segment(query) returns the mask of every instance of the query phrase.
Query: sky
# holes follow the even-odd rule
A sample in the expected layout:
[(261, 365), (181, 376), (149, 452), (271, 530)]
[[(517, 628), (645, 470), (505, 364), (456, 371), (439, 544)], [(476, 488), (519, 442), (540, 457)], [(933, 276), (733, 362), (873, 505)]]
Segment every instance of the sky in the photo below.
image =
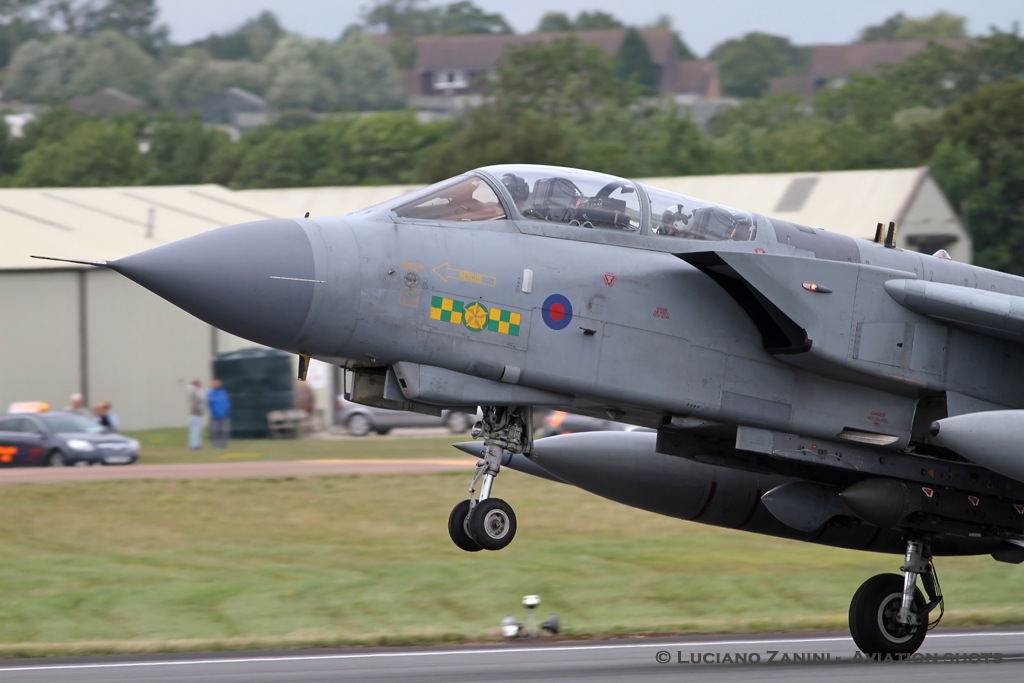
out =
[[(988, 35), (992, 26), (1004, 31), (1012, 31), (1014, 23), (1024, 23), (1024, 3), (1020, 0), (857, 0), (849, 3), (832, 0), (787, 0), (779, 3), (760, 0), (563, 0), (474, 0), (474, 4), (487, 12), (502, 14), (516, 32), (532, 32), (543, 14), (554, 9), (574, 17), (581, 11), (605, 11), (630, 26), (645, 26), (666, 14), (685, 42), (701, 58), (718, 44), (754, 31), (785, 37), (797, 45), (824, 43), (846, 43), (854, 41), (863, 27), (880, 24), (899, 11), (912, 18), (926, 17), (942, 11), (966, 17), (969, 35)], [(362, 8), (372, 4), (366, 0), (233, 0), (225, 3), (206, 0), (158, 0), (160, 22), (169, 26), (173, 43), (188, 43), (214, 33), (227, 33), (266, 9), (274, 13), (286, 30), (304, 36), (337, 39), (348, 25), (359, 22)], [(443, 6), (453, 0), (433, 0), (428, 6)]]

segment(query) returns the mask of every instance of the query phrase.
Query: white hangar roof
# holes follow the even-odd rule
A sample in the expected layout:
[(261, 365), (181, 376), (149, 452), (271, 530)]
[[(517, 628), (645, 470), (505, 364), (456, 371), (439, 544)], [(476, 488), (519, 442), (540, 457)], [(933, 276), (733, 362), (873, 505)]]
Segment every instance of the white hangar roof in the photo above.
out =
[[(221, 226), (273, 217), (346, 214), (401, 195), (421, 186), (339, 187), (300, 188), (235, 191), (217, 185), (96, 188), (0, 189), (0, 270), (67, 268), (66, 264), (29, 258), (34, 254), (68, 258), (108, 260), (125, 256)], [(932, 252), (937, 243), (958, 260), (971, 261), (971, 239), (926, 168), (888, 170), (701, 176), (644, 179), (646, 184), (786, 220), (870, 240), (877, 222), (896, 221), (900, 228), (898, 245)]]
[(32, 259), (31, 254), (93, 260), (110, 260), (168, 243), (220, 226), (287, 215), (275, 204), (268, 204), (256, 197), (242, 197), (237, 193), (218, 185), (137, 187), (0, 189), (0, 270), (67, 268), (68, 264)]

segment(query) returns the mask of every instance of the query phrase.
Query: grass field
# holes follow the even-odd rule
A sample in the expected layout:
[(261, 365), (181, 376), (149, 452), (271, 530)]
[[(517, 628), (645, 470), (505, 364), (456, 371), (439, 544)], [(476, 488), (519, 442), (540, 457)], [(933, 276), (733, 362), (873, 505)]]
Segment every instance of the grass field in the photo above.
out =
[[(544, 599), (538, 616), (558, 613), (568, 634), (581, 637), (646, 632), (707, 632), (844, 628), (849, 599), (861, 581), (876, 573), (897, 570), (903, 558), (844, 551), (693, 525), (626, 508), (565, 486), (510, 472), (500, 476), (494, 492), (513, 503), (519, 518), (519, 536), (508, 550), (470, 554), (455, 549), (446, 535), (446, 516), (469, 484), (465, 474), (331, 476), (307, 478), (22, 484), (2, 486), (0, 575), (0, 655), (495, 640), (501, 618), (510, 613), (525, 621), (520, 596), (536, 592)], [(949, 608), (944, 624), (1024, 623), (1019, 568), (983, 557), (939, 559), (939, 569)], [(449, 437), (434, 439), (367, 439), (333, 443), (353, 450), (351, 457), (386, 457), (383, 452), (450, 456)], [(313, 442), (264, 442), (307, 455)]]
[(242, 461), (374, 458), (393, 459), (399, 458), (454, 457), (460, 453), (449, 444), (473, 440), (469, 434), (452, 434), (438, 430), (438, 434), (429, 436), (402, 436), (402, 430), (396, 430), (395, 435), (381, 436), (374, 435), (358, 438), (322, 438), (233, 440), (228, 449), (222, 451), (206, 445), (203, 449), (196, 451), (187, 449), (187, 431), (184, 427), (124, 433), (139, 440), (141, 444), (141, 463), (158, 464)]

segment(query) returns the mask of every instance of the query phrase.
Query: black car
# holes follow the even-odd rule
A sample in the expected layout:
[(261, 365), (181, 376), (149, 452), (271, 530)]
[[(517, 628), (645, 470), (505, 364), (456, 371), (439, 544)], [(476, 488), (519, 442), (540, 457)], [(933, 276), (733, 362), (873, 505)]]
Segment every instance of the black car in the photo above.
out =
[(0, 466), (50, 466), (104, 464), (133, 464), (139, 459), (139, 441), (109, 431), (92, 420), (79, 414), (66, 412), (33, 413), (11, 414), (0, 416)]

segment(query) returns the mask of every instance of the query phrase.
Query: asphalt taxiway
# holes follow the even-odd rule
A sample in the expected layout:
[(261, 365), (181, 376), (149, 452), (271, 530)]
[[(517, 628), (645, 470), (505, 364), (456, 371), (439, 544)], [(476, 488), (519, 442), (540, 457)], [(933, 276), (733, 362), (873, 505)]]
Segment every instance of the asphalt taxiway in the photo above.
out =
[(852, 683), (887, 680), (936, 683), (970, 680), (1018, 682), (1024, 679), (1024, 630), (990, 629), (938, 630), (929, 635), (919, 653), (906, 661), (872, 661), (859, 654), (849, 636), (841, 633), (655, 638), (562, 642), (524, 641), (484, 646), (218, 653), (0, 661), (0, 681), (19, 683), (101, 683), (122, 682), (173, 683), (195, 681), (223, 683), (265, 683), (360, 681), (382, 683), (411, 680), (432, 682), (595, 681), (606, 683), (681, 680), (731, 682), (764, 681)]

